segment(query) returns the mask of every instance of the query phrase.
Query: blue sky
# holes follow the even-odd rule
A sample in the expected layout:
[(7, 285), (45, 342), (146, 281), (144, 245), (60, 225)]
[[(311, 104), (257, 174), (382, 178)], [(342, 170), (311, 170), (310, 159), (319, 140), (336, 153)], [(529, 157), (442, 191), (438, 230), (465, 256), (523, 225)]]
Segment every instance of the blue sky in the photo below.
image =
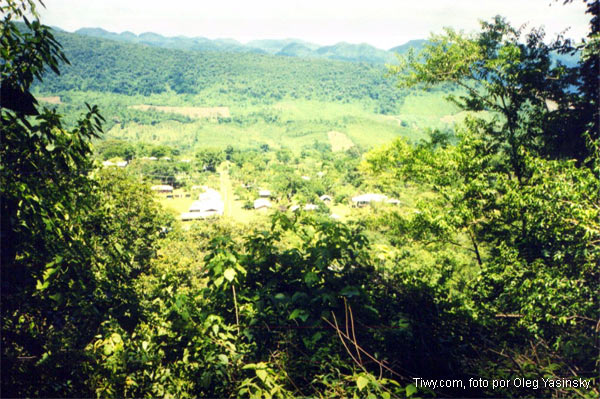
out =
[(43, 0), (47, 8), (41, 10), (42, 22), (71, 31), (84, 27), (101, 27), (110, 31), (121, 32), (127, 30), (137, 34), (150, 31), (169, 36), (181, 35), (190, 37), (231, 38), (244, 42), (256, 39), (297, 38), (323, 45), (333, 44), (342, 41), (353, 43), (367, 43), (386, 49), (413, 39), (428, 37), (430, 32), (440, 32), (445, 25), (470, 32), (478, 29), (478, 20), (488, 19), (497, 14), (506, 16), (513, 25), (544, 26), (550, 36), (569, 28), (567, 36), (577, 39), (586, 35), (588, 22), (583, 1), (577, 0), (567, 5), (551, 0), (430, 0), (424, 1), (388, 0), (306, 0), (298, 1), (248, 0), (244, 1), (222, 0), (211, 1), (169, 0)]

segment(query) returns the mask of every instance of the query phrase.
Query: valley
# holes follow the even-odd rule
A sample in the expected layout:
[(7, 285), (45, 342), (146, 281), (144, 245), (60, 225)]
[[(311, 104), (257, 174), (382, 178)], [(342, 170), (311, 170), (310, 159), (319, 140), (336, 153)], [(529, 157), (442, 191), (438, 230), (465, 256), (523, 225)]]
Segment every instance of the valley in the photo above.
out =
[[(162, 34), (127, 27), (157, 14), (156, 27), (171, 18), (202, 33), (229, 4), (191, 4), (143, 2), (95, 3), (47, 2), (63, 12), (46, 14), (75, 27), (71, 15), (125, 20), (121, 34), (100, 28), (81, 28), (72, 33), (40, 24), (36, 0), (12, 0), (2, 5), (0, 170), (2, 322), (1, 346), (2, 397), (190, 398), (288, 399), (297, 398), (533, 398), (598, 397), (598, 332), (600, 241), (600, 172), (597, 77), (597, 29), (576, 41), (545, 38), (543, 30), (512, 24), (500, 15), (481, 23), (476, 31), (440, 27), (425, 41), (418, 36), (389, 50), (337, 40), (326, 46), (299, 39), (238, 40)], [(328, 9), (325, 4), (314, 4), (320, 27), (366, 20), (384, 35), (412, 32), (419, 20), (447, 19), (448, 6), (429, 7), (414, 15), (409, 6), (374, 1), (354, 19), (340, 19), (353, 5)], [(286, 14), (286, 4), (266, 5), (259, 0), (237, 16), (231, 31), (251, 21), (257, 29), (275, 23), (264, 15)], [(481, 1), (462, 9), (461, 16), (486, 15)], [(392, 5), (397, 12), (389, 24), (376, 15)], [(597, 2), (585, 1), (592, 23), (598, 19)], [(505, 2), (485, 2), (485, 7), (502, 8)], [(532, 17), (533, 4), (521, 10)], [(292, 15), (302, 15), (305, 1)], [(541, 379), (562, 384), (535, 384)], [(571, 3), (555, 6), (566, 11)]]

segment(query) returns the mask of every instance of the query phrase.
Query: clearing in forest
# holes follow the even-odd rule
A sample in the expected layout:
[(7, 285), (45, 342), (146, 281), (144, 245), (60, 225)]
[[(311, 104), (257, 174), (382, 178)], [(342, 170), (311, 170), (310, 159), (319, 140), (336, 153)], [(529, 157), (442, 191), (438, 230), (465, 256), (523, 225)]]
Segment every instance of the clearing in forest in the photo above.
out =
[(354, 143), (343, 133), (335, 131), (329, 131), (328, 136), (333, 152), (344, 151), (354, 146)]
[(140, 105), (134, 105), (129, 107), (135, 109), (144, 111), (151, 110), (155, 110), (168, 113), (180, 114), (192, 118), (200, 119), (203, 118), (230, 117), (229, 107), (185, 107), (163, 106), (158, 106), (142, 104)]
[(36, 99), (42, 102), (53, 104), (62, 104), (61, 100), (59, 96), (51, 96), (47, 97), (39, 97)]

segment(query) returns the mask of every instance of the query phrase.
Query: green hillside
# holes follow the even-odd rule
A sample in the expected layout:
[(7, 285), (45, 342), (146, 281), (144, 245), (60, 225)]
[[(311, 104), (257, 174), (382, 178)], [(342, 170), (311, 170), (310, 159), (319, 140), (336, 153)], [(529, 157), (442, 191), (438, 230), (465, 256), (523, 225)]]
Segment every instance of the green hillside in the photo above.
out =
[(394, 112), (403, 95), (394, 86), (394, 82), (384, 76), (384, 67), (322, 60), (313, 60), (243, 53), (179, 51), (107, 40), (67, 33), (57, 32), (56, 35), (72, 65), (64, 65), (62, 74), (37, 86), (40, 90), (50, 92), (72, 90), (109, 92), (129, 95), (163, 93), (171, 90), (178, 94), (200, 94), (213, 104), (232, 99), (241, 104), (249, 101), (274, 102), (286, 97), (340, 102), (361, 101), (378, 107), (380, 112)]
[[(36, 86), (36, 95), (41, 99), (58, 97), (58, 101), (51, 100), (68, 121), (75, 122), (75, 116), (84, 111), (84, 102), (99, 104), (105, 117), (105, 137), (170, 145), (186, 151), (208, 146), (222, 148), (231, 145), (241, 148), (256, 148), (264, 144), (276, 148), (285, 147), (299, 149), (319, 142), (331, 145), (329, 132), (339, 132), (354, 144), (367, 148), (386, 143), (400, 135), (415, 141), (425, 137), (425, 128), (430, 126), (447, 127), (451, 125), (439, 120), (459, 110), (443, 100), (443, 93), (438, 89), (425, 95), (396, 89), (394, 80), (386, 77), (383, 67), (366, 64), (248, 53), (202, 52), (169, 49), (61, 32), (55, 32), (72, 64), (62, 67), (61, 76), (53, 76)], [(156, 35), (137, 35), (151, 40)], [(100, 34), (106, 31), (87, 31), (92, 34)], [(257, 44), (284, 44), (274, 41)]]

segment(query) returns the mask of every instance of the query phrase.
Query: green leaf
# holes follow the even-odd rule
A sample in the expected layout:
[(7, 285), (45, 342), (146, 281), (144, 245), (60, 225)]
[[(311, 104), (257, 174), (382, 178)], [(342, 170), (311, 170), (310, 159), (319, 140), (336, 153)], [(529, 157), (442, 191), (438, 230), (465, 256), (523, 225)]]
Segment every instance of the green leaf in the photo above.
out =
[(51, 298), (51, 299), (58, 303), (60, 303), (62, 298), (62, 294), (61, 293), (57, 293), (53, 295), (48, 296)]
[(289, 320), (295, 320), (296, 318), (300, 318), (304, 323), (308, 318), (309, 316), (308, 314), (305, 310), (301, 309), (294, 309), (290, 315), (288, 317)]
[(236, 275), (236, 271), (232, 268), (229, 268), (225, 270), (224, 275), (225, 279), (226, 279), (230, 282), (232, 282), (234, 279)]
[(310, 286), (312, 286), (319, 281), (319, 278), (317, 274), (313, 272), (309, 272), (305, 274), (304, 279), (305, 283)]
[(43, 275), (44, 281), (48, 281), (59, 269), (58, 265), (57, 267), (52, 268), (48, 268), (44, 271)]
[(361, 391), (369, 384), (369, 380), (365, 377), (363, 376), (359, 376), (356, 382), (359, 391)]
[(275, 300), (282, 301), (286, 300), (286, 295), (282, 293), (277, 293), (274, 297)]
[(220, 361), (222, 363), (226, 365), (229, 363), (228, 357), (227, 356), (223, 354), (219, 354), (217, 357)]
[(258, 376), (260, 380), (264, 382), (268, 376), (268, 374), (266, 370), (262, 369), (257, 369), (256, 371), (256, 375)]
[(340, 291), (340, 295), (348, 297), (356, 296), (359, 295), (359, 292), (357, 288), (353, 286), (346, 286)]
[(406, 389), (406, 396), (409, 397), (413, 395), (413, 394), (417, 392), (417, 389), (415, 385), (414, 384), (411, 384), (407, 385), (405, 389)]
[(49, 281), (47, 281), (47, 280), (42, 283), (42, 281), (38, 280), (36, 284), (36, 289), (40, 291), (41, 291), (45, 290), (48, 286), (49, 285)]

